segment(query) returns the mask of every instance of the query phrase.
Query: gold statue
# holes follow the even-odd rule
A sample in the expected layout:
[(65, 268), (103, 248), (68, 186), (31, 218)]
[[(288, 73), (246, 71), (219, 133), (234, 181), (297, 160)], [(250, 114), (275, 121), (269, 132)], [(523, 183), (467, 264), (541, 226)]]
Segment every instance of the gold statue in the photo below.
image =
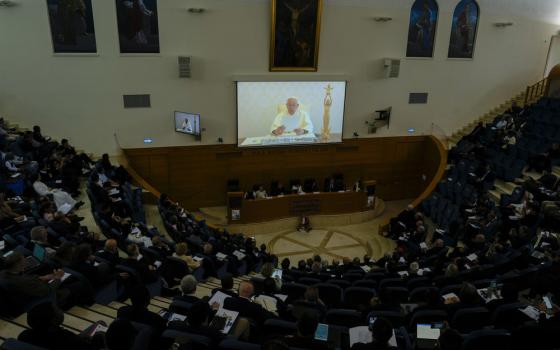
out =
[(321, 133), (321, 137), (323, 141), (328, 141), (330, 136), (330, 110), (332, 103), (332, 98), (331, 93), (333, 89), (329, 83), (325, 89), (326, 91), (326, 95), (324, 101), (323, 127)]

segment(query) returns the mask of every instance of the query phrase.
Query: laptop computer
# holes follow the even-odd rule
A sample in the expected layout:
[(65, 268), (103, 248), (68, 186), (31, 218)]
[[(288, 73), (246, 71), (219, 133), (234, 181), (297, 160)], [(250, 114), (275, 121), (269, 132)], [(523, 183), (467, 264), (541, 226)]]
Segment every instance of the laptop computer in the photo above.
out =
[(433, 323), (417, 324), (416, 333), (416, 345), (417, 349), (435, 349), (441, 332), (444, 326), (442, 322)]
[(26, 259), (24, 271), (26, 272), (34, 269), (41, 265), (41, 264), (45, 259), (47, 254), (46, 253), (46, 249), (40, 245), (38, 244), (34, 244), (33, 251), (33, 255), (31, 256), (26, 257)]

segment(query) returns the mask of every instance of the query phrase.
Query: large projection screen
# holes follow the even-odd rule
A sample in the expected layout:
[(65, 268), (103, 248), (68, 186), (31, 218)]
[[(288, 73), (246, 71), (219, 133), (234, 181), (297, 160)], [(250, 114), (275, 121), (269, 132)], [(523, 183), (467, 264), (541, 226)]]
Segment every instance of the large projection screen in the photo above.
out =
[(342, 135), (345, 101), (346, 81), (305, 81), (283, 82), (237, 82), (237, 135), (239, 147), (256, 147), (304, 144), (337, 143), (342, 141)]

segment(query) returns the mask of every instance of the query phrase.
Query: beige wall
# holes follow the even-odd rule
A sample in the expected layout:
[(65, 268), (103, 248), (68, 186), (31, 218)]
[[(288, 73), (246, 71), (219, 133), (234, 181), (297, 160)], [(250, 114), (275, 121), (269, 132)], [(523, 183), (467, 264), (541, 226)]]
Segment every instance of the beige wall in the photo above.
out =
[[(225, 143), (235, 143), (236, 119), (234, 79), (253, 78), (273, 80), (288, 77), (305, 80), (348, 79), (344, 135), (349, 138), (354, 131), (365, 137), (367, 127), (365, 123), (375, 109), (394, 106), (390, 130), (381, 129), (377, 135), (403, 135), (410, 126), (421, 132), (428, 130), (432, 120), (448, 134), (542, 78), (551, 36), (558, 30), (560, 26), (510, 14), (505, 18), (492, 9), (492, 0), (480, 0), (481, 16), (474, 60), (450, 60), (446, 58), (450, 33), (451, 14), (456, 1), (440, 0), (440, 11), (434, 59), (403, 59), (400, 78), (382, 79), (382, 61), (384, 57), (403, 58), (405, 54), (410, 1), (382, 0), (377, 8), (375, 0), (351, 1), (325, 0), (322, 24), (318, 73), (268, 73), (269, 26), (269, 2), (262, 0), (159, 0), (161, 55), (123, 56), (119, 54), (114, 0), (93, 0), (98, 56), (53, 56), (45, 0), (18, 0), (19, 6), (0, 9), (0, 114), (23, 126), (42, 125), (45, 133), (59, 138), (68, 136), (78, 147), (96, 153), (116, 151), (113, 133), (117, 134), (122, 147), (143, 147), (143, 137), (150, 137), (155, 141), (150, 147), (198, 144), (193, 137), (173, 132), (172, 111), (177, 110), (201, 113), (204, 144), (216, 143), (218, 137), (223, 137)], [(152, 95), (152, 108), (123, 110), (121, 94), (148, 93)], [(177, 55), (192, 55), (193, 79), (178, 79)], [(429, 105), (407, 105), (408, 92), (430, 92)], [(502, 29), (495, 28), (492, 23), (505, 20), (514, 22), (514, 26)], [(207, 7), (206, 14), (188, 14), (186, 7)], [(393, 22), (377, 23), (370, 18), (380, 15), (394, 17)]]

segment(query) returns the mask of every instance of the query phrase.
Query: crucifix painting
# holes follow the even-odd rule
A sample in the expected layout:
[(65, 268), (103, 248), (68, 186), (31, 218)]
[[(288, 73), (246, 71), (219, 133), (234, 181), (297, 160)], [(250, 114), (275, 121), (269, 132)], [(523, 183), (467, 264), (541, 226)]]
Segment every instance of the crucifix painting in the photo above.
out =
[(320, 30), (320, 23), (322, 7), (322, 0), (271, 0), (272, 17), (270, 60), (270, 71), (317, 71)]

